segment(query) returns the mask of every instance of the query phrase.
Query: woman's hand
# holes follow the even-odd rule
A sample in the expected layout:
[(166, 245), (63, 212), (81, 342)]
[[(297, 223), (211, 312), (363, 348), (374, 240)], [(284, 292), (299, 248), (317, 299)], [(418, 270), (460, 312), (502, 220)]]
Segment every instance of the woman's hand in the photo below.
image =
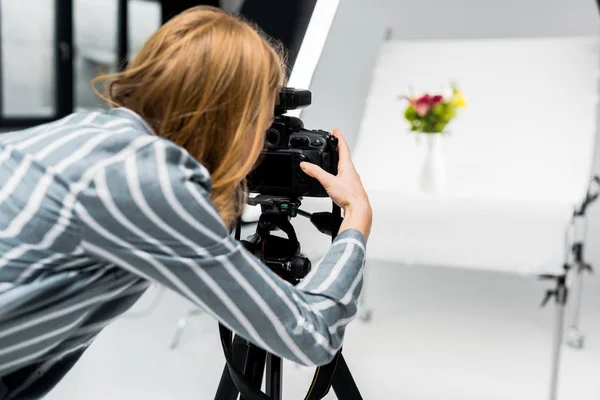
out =
[(344, 221), (339, 231), (352, 228), (359, 230), (367, 239), (370, 233), (372, 218), (372, 211), (368, 197), (357, 172), (352, 162), (348, 145), (340, 131), (336, 129), (332, 133), (338, 140), (338, 151), (339, 155), (338, 172), (336, 176), (325, 171), (317, 165), (305, 162), (300, 164), (303, 171), (308, 175), (318, 180), (323, 186), (334, 203), (341, 207), (344, 211)]

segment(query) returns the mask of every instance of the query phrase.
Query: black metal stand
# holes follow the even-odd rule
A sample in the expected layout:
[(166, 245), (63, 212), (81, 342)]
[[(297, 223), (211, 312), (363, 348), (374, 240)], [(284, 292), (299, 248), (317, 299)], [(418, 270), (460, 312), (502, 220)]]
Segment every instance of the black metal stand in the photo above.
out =
[(563, 339), (563, 330), (565, 310), (568, 293), (568, 289), (566, 285), (566, 275), (567, 269), (565, 265), (565, 273), (560, 275), (542, 275), (540, 279), (546, 279), (555, 280), (556, 284), (555, 289), (547, 290), (544, 300), (541, 302), (544, 307), (550, 299), (554, 298), (556, 306), (555, 315), (555, 321), (553, 337), (552, 352), (551, 377), (550, 384), (550, 400), (556, 400), (558, 391), (558, 377), (559, 373), (561, 352)]
[[(263, 375), (266, 366), (266, 397), (275, 400), (280, 400), (282, 395), (282, 365), (280, 358), (270, 354), (237, 336), (234, 337), (232, 345), (233, 364), (252, 385), (253, 389), (260, 390), (263, 379)], [(215, 399), (220, 400), (236, 400), (240, 392), (232, 377), (229, 365), (225, 365)], [(241, 397), (245, 400), (253, 400), (258, 397), (249, 396), (251, 397)]]
[[(310, 270), (310, 261), (300, 253), (300, 245), (290, 220), (294, 216), (301, 215), (309, 218), (318, 230), (335, 238), (341, 223), (341, 211), (335, 204), (331, 213), (320, 213), (310, 214), (299, 209), (300, 203), (299, 199), (276, 198), (260, 196), (251, 200), (255, 204), (261, 204), (262, 212), (255, 234), (242, 242), (246, 248), (257, 256), (270, 268), (284, 279), (293, 284), (297, 284)], [(226, 362), (214, 400), (237, 400), (238, 396), (243, 400), (282, 400), (282, 360), (278, 357), (237, 336), (233, 336), (232, 332), (223, 326), (219, 325), (221, 340)], [(304, 400), (318, 400), (323, 398), (332, 386), (339, 400), (363, 400), (340, 350), (331, 363), (317, 368), (311, 386)], [(269, 234), (277, 228), (287, 234), (287, 239)], [(241, 222), (238, 221), (235, 232), (235, 238), (239, 240), (241, 235)], [(265, 393), (260, 391), (265, 374)]]
[[(575, 279), (571, 289), (575, 295), (575, 307), (571, 325), (567, 331), (567, 343), (572, 347), (580, 349), (584, 343), (584, 337), (578, 328), (581, 304), (583, 277), (583, 273), (592, 271), (591, 266), (584, 262), (583, 255), (585, 236), (585, 229), (583, 229), (587, 207), (599, 198), (600, 177), (594, 176), (591, 181), (585, 198), (580, 207), (574, 211), (571, 226), (571, 235), (567, 234), (566, 260), (563, 266), (563, 273), (556, 275), (541, 275), (540, 279), (554, 280), (556, 285), (555, 289), (547, 290), (542, 305), (546, 305), (549, 300), (554, 298), (556, 306), (552, 350), (552, 359), (549, 398), (553, 400), (557, 400), (558, 390), (558, 382), (562, 344), (564, 339), (564, 326), (565, 312), (569, 291), (567, 280), (569, 273), (575, 273)], [(596, 184), (596, 190), (592, 190), (592, 184)]]
[(592, 266), (584, 261), (584, 246), (587, 230), (587, 219), (586, 212), (588, 206), (598, 199), (599, 193), (592, 191), (592, 183), (600, 187), (600, 178), (596, 175), (592, 180), (585, 199), (580, 207), (574, 212), (571, 227), (570, 243), (572, 243), (569, 253), (569, 259), (567, 263), (573, 276), (572, 283), (572, 289), (574, 296), (573, 312), (569, 326), (566, 332), (566, 342), (571, 348), (580, 349), (584, 347), (585, 339), (585, 335), (579, 330), (580, 317), (583, 289), (583, 274), (593, 272)]
[(583, 349), (585, 342), (585, 336), (579, 328), (582, 304), (583, 288), (583, 277), (585, 273), (593, 273), (592, 266), (584, 261), (583, 256), (583, 242), (578, 242), (573, 245), (572, 251), (573, 255), (573, 265), (571, 268), (571, 273), (573, 274), (572, 287), (573, 296), (574, 300), (570, 322), (566, 332), (566, 344), (575, 349)]
[[(236, 336), (231, 344), (232, 352), (232, 363), (252, 385), (253, 389), (260, 390), (263, 379), (263, 373), (266, 372), (265, 391), (265, 397), (248, 393), (244, 396), (232, 378), (230, 366), (225, 365), (215, 398), (215, 400), (236, 400), (241, 393), (241, 400), (282, 400), (282, 360), (277, 357)], [(331, 377), (331, 386), (339, 400), (363, 400), (343, 355), (339, 354), (335, 361), (335, 371)], [(317, 395), (313, 390), (314, 386), (314, 380), (305, 399), (321, 399), (326, 393)]]
[(129, 0), (118, 0), (117, 21), (117, 62), (118, 70), (123, 71), (127, 66), (129, 62), (129, 41), (128, 10)]

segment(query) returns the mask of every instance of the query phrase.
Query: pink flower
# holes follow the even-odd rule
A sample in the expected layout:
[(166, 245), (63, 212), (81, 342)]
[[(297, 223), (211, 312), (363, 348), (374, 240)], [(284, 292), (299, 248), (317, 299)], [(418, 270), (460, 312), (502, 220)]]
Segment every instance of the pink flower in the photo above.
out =
[(414, 107), (418, 115), (422, 117), (426, 115), (428, 112), (430, 108), (431, 107), (427, 104), (425, 103), (417, 103)]
[(410, 105), (414, 108), (418, 115), (422, 117), (426, 115), (430, 110), (433, 106), (439, 102), (443, 101), (443, 97), (440, 95), (430, 96), (429, 94), (425, 94), (420, 97), (416, 99), (411, 97), (410, 101)]

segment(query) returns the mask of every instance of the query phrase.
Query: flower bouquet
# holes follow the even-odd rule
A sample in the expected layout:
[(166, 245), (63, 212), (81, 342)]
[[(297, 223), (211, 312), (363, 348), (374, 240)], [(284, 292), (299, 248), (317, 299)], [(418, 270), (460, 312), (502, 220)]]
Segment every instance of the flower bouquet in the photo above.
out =
[(451, 95), (445, 97), (440, 94), (424, 94), (420, 96), (416, 96), (412, 95), (408, 97), (408, 104), (404, 113), (404, 117), (410, 124), (410, 131), (415, 132), (433, 134), (440, 133), (444, 133), (445, 129), (448, 124), (457, 114), (457, 110), (466, 107), (466, 102), (461, 91), (457, 89), (456, 85), (452, 85)]
[(456, 116), (458, 109), (466, 108), (466, 102), (462, 93), (457, 89), (456, 85), (452, 85), (451, 92), (447, 97), (440, 94), (425, 94), (418, 96), (412, 95), (407, 98), (408, 104), (403, 115), (410, 125), (410, 131), (419, 133), (426, 134), (427, 152), (424, 165), (421, 170), (420, 185), (423, 192), (441, 192), (445, 187), (445, 165), (442, 150), (442, 138), (447, 126)]

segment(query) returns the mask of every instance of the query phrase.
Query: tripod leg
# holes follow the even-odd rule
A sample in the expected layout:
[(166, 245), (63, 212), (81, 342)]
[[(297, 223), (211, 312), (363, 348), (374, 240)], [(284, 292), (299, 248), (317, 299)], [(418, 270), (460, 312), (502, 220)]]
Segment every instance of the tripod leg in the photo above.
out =
[(215, 396), (215, 400), (237, 400), (239, 393), (232, 379), (227, 365), (225, 365), (222, 374), (220, 382)]
[(266, 369), (267, 373), (266, 378), (266, 394), (273, 400), (281, 400), (282, 394), (282, 362), (280, 358), (269, 353), (267, 356), (267, 360)]
[(565, 283), (564, 277), (560, 277), (558, 283), (556, 301), (556, 307), (555, 322), (553, 342), (552, 367), (551, 376), (550, 400), (556, 400), (558, 395), (558, 383), (561, 351), (563, 340), (563, 330), (565, 310), (566, 303), (567, 289)]
[(358, 389), (347, 364), (342, 354), (340, 356), (336, 370), (336, 371), (333, 377), (332, 386), (336, 395), (339, 400), (362, 400), (362, 397)]
[(199, 308), (189, 311), (187, 317), (183, 317), (179, 319), (177, 323), (177, 327), (171, 342), (170, 347), (171, 349), (175, 349), (178, 345), (180, 341), (183, 332), (187, 324), (187, 318), (197, 315), (202, 314), (203, 310)]
[(259, 390), (261, 389), (266, 359), (266, 352), (262, 349), (255, 346), (247, 342), (248, 347), (246, 360), (244, 368), (244, 375), (252, 382), (253, 386)]
[(180, 341), (183, 332), (186, 326), (187, 322), (186, 318), (182, 317), (177, 322), (177, 327), (171, 342), (170, 347), (173, 351), (178, 345)]
[[(215, 400), (237, 400), (239, 393), (232, 379), (227, 365), (225, 365), (223, 371), (221, 379), (215, 396)], [(232, 349), (234, 366), (240, 370), (244, 368), (248, 354), (249, 349), (246, 341), (238, 336), (235, 336), (233, 342)]]

